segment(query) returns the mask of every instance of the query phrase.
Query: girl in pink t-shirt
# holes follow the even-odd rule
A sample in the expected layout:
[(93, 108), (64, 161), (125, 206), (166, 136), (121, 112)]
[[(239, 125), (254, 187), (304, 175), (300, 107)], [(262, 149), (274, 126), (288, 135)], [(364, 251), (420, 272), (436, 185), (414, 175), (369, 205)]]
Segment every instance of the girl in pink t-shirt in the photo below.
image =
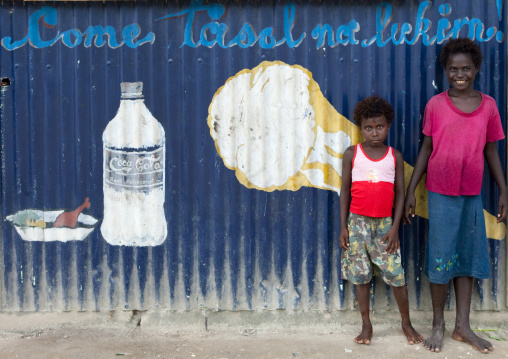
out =
[(424, 140), (407, 191), (404, 213), (406, 221), (410, 222), (410, 213), (414, 218), (415, 204), (415, 188), (427, 169), (426, 186), (428, 190), (429, 232), (425, 264), (425, 271), (430, 283), (434, 317), (431, 336), (423, 341), (425, 347), (431, 351), (437, 352), (441, 351), (445, 327), (444, 310), (450, 279), (454, 283), (456, 303), (456, 322), (452, 337), (457, 340), (471, 343), (474, 348), (485, 354), (493, 348), (491, 343), (479, 337), (471, 330), (469, 319), (473, 278), (486, 279), (490, 277), (490, 266), (482, 202), (480, 195), (485, 159), (500, 190), (498, 205), (498, 222), (505, 220), (508, 201), (505, 180), (495, 142), (505, 138), (495, 100), (473, 88), (474, 80), (482, 60), (481, 50), (471, 39), (451, 39), (443, 48), (440, 55), (440, 60), (452, 88), (431, 98), (425, 109), (423, 127)]

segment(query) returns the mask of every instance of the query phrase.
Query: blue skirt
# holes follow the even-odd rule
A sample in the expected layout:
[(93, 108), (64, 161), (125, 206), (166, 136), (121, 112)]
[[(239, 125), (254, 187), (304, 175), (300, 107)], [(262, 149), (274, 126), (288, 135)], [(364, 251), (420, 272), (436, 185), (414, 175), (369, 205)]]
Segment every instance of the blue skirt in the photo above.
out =
[(453, 278), (463, 276), (485, 279), (490, 278), (490, 268), (488, 246), (482, 201), (480, 195), (472, 196), (448, 196), (428, 191), (429, 220), (429, 234), (426, 253), (425, 272), (431, 283), (446, 284)]

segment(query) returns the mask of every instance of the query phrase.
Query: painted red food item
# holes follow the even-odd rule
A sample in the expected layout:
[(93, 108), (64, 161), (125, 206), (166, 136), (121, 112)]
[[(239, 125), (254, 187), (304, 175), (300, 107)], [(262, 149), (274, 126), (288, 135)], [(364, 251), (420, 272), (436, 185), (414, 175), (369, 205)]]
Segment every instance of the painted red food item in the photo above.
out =
[(84, 208), (90, 208), (91, 205), (89, 201), (89, 198), (87, 196), (84, 203), (75, 210), (73, 211), (68, 212), (64, 212), (58, 216), (56, 220), (53, 225), (53, 227), (65, 227), (74, 228), (76, 225), (78, 216), (82, 212)]

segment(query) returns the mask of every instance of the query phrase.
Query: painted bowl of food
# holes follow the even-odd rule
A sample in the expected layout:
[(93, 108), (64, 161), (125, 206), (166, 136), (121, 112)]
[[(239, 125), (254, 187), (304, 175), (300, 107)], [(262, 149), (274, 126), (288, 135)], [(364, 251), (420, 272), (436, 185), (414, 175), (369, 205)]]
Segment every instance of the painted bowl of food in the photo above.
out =
[(64, 210), (46, 211), (29, 209), (27, 210), (22, 210), (12, 215), (7, 216), (6, 220), (12, 224), (21, 238), (27, 241), (42, 241), (46, 242), (55, 241), (65, 242), (72, 241), (82, 241), (94, 230), (98, 222), (93, 216), (81, 213), (77, 217), (74, 227), (60, 226), (54, 226), (58, 218), (64, 213), (69, 213)]

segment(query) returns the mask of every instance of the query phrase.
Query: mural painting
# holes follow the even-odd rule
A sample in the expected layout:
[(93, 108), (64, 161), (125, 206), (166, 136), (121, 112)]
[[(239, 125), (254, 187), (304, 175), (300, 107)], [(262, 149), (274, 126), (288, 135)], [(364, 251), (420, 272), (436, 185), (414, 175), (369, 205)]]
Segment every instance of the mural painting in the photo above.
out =
[[(297, 190), (304, 186), (333, 190), (340, 195), (342, 163), (341, 159), (345, 149), (362, 141), (361, 134), (357, 126), (340, 114), (335, 109), (326, 99), (309, 71), (297, 65), (290, 66), (280, 61), (264, 62), (251, 70), (244, 70), (227, 80), (226, 84), (217, 91), (209, 108), (208, 124), (218, 152), (228, 168), (234, 170), (239, 182), (248, 188), (253, 188), (270, 192), (276, 190)], [(497, 223), (495, 216), (484, 210), (488, 237), (495, 239), (505, 239), (506, 227), (504, 223)], [(427, 198), (424, 178), (418, 188), (416, 214), (428, 219)], [(413, 171), (412, 166), (404, 163), (406, 187)]]
[[(479, 10), (473, 2), (451, 1), (318, 3), (299, 2), (239, 3), (192, 0), (180, 2), (126, 3), (61, 2), (0, 5), (0, 91), (3, 235), (0, 265), (6, 269), (0, 277), (0, 304), (9, 310), (52, 308), (91, 310), (166, 308), (190, 310), (205, 307), (221, 309), (353, 309), (352, 290), (340, 277), (339, 204), (343, 151), (363, 140), (359, 129), (350, 119), (357, 100), (376, 94), (389, 101), (397, 113), (387, 141), (403, 153), (405, 181), (408, 185), (420, 144), (422, 114), (427, 100), (448, 87), (435, 56), (447, 39), (467, 36), (479, 43), (485, 56), (477, 87), (496, 99), (506, 127), (505, 10), (503, 1), (490, 0)], [(417, 224), (400, 229), (403, 263), (419, 308), (427, 217), (427, 194), (424, 177), (417, 189)], [(475, 283), (482, 302), (485, 293), (496, 303), (488, 308), (496, 310), (507, 227), (493, 216), (497, 208), (491, 179), (487, 173), (484, 182), (484, 208), (493, 277), (489, 284)], [(500, 144), (501, 161), (506, 162), (505, 143)]]
[[(108, 124), (103, 135), (104, 157), (104, 217), (101, 227), (102, 236), (110, 245), (149, 246), (161, 245), (167, 235), (167, 227), (164, 211), (164, 194), (165, 190), (164, 171), (165, 135), (163, 127), (151, 114), (144, 104), (142, 92), (143, 82), (122, 83), (122, 98), (117, 115)], [(91, 207), (88, 197), (84, 203), (74, 211), (43, 211), (35, 209), (22, 210), (15, 214), (6, 217), (23, 239), (30, 241), (59, 241), (82, 240), (90, 234), (98, 222), (94, 217), (80, 213), (86, 208)]]
[[(323, 95), (309, 71), (297, 65), (290, 66), (280, 61), (262, 63), (251, 70), (244, 70), (229, 79), (216, 93), (209, 108), (208, 124), (218, 152), (228, 168), (234, 170), (239, 182), (247, 187), (270, 192), (276, 190), (297, 190), (304, 186), (333, 190), (340, 195), (342, 156), (345, 149), (362, 141), (358, 127), (336, 111)], [(106, 128), (103, 135), (104, 149), (104, 218), (101, 228), (102, 237), (111, 245), (153, 246), (162, 244), (167, 235), (167, 225), (164, 213), (164, 195), (165, 189), (164, 170), (165, 134), (161, 124), (154, 118), (144, 104), (142, 92), (143, 83), (122, 83), (122, 99), (118, 113)], [(24, 210), (7, 217), (24, 240), (53, 241), (83, 240), (94, 229), (97, 219), (82, 214), (79, 221), (58, 223), (64, 214), (76, 213), (76, 217), (85, 208), (91, 208), (88, 200), (74, 212), (29, 210)], [(506, 234), (505, 223), (496, 223), (496, 217), (484, 210), (489, 239), (504, 239)], [(428, 218), (426, 189), (421, 181), (416, 212), (420, 216)], [(414, 168), (405, 162), (406, 186)]]
[(75, 240), (81, 241), (87, 237), (93, 230), (99, 221), (92, 216), (81, 213), (85, 208), (90, 208), (91, 205), (87, 197), (84, 203), (74, 211), (66, 211), (62, 210), (54, 211), (28, 210), (22, 210), (5, 218), (12, 224), (21, 238), (27, 241), (58, 241), (65, 242)]
[(152, 115), (144, 104), (142, 92), (143, 82), (136, 83), (122, 83), (122, 98), (117, 115), (108, 123), (103, 135), (104, 157), (103, 189), (104, 193), (104, 217), (101, 227), (102, 236), (111, 245), (129, 245), (152, 246), (161, 244), (167, 236), (167, 227), (164, 213), (165, 187), (164, 173), (165, 163), (165, 133), (163, 127)]

